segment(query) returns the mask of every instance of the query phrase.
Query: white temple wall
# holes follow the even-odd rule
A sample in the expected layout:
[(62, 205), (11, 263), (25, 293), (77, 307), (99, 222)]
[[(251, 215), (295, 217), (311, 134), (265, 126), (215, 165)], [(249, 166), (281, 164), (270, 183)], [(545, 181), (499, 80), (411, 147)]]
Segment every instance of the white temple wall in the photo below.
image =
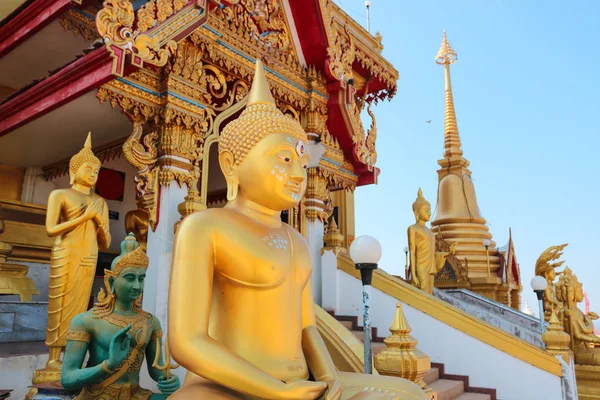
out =
[[(471, 386), (497, 389), (498, 400), (562, 400), (561, 378), (555, 375), (522, 361), (447, 325), (412, 307), (403, 304), (403, 309), (409, 324), (412, 328), (412, 336), (418, 340), (418, 348), (429, 356), (433, 362), (444, 363), (447, 373), (469, 376)], [(361, 325), (362, 295), (361, 281), (338, 269), (337, 274), (337, 300), (335, 311), (337, 315), (346, 315), (357, 316)], [(389, 328), (393, 320), (397, 302), (396, 299), (372, 287), (370, 307), (372, 326), (377, 328), (380, 336), (388, 336)], [(324, 284), (334, 284), (333, 281)]]

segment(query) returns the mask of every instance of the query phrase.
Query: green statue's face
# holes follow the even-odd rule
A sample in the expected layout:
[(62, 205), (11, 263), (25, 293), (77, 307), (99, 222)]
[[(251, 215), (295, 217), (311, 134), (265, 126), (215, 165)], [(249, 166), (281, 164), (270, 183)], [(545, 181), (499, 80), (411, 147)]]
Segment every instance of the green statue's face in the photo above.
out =
[(80, 184), (90, 187), (96, 184), (98, 178), (98, 174), (100, 169), (100, 165), (91, 162), (87, 162), (82, 165), (78, 169), (73, 178), (73, 182)]
[(113, 291), (118, 299), (124, 302), (133, 302), (142, 294), (143, 290), (146, 273), (144, 269), (133, 267), (126, 267), (121, 272), (117, 278), (112, 283)]

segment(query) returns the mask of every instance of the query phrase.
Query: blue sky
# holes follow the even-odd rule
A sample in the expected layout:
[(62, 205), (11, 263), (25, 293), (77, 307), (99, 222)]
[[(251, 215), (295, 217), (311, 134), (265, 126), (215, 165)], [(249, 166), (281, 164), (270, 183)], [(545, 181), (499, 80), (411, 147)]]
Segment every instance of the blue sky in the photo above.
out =
[[(451, 68), (454, 97), (464, 156), (469, 160), (480, 208), (498, 245), (505, 245), (511, 226), (524, 286), (522, 294), (537, 314), (536, 299), (529, 286), (536, 259), (543, 250), (552, 245), (569, 243), (563, 258), (584, 284), (594, 310), (600, 311), (599, 249), (600, 245), (600, 192), (598, 152), (600, 148), (599, 108), (600, 82), (597, 72), (600, 64), (600, 1), (584, 0), (570, 3), (562, 1), (529, 1), (421, 0), (417, 1), (371, 0), (371, 32), (380, 31), (383, 37), (384, 55), (399, 71), (398, 93), (392, 101), (377, 106), (375, 110), (378, 124), (378, 165), (382, 171), (378, 185), (359, 188), (356, 193), (356, 235), (369, 234), (379, 238), (383, 247), (382, 268), (399, 275), (405, 269), (403, 248), (407, 243), (406, 228), (415, 221), (411, 209), (419, 185), (434, 208), (437, 191), (437, 161), (443, 154), (444, 67), (433, 62), (445, 28), (451, 44), (458, 55), (458, 61)], [(336, 2), (354, 18), (364, 24), (364, 0), (342, 0)]]

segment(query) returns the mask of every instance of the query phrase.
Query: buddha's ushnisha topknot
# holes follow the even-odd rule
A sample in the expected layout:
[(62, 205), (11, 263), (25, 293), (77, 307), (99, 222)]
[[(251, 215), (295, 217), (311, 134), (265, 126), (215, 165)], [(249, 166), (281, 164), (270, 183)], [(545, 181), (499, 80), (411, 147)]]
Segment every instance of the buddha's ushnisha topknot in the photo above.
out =
[(264, 137), (276, 133), (284, 133), (303, 141), (307, 142), (307, 136), (299, 123), (294, 118), (284, 115), (276, 106), (268, 86), (262, 62), (259, 58), (256, 62), (255, 74), (245, 109), (239, 117), (227, 124), (220, 135), (219, 146), (219, 152), (230, 151), (234, 157), (235, 164), (239, 165), (251, 149)]

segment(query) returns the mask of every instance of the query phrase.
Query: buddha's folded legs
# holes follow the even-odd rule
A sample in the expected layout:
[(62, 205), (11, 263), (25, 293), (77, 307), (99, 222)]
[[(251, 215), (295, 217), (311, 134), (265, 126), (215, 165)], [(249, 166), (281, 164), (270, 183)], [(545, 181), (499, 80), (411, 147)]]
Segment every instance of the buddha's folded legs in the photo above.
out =
[[(375, 375), (368, 375), (340, 372), (340, 379), (343, 391), (342, 400), (420, 400), (424, 399), (424, 394), (419, 386), (411, 382), (397, 378)], [(196, 398), (222, 400), (258, 400), (236, 392), (195, 375), (189, 373), (182, 388), (168, 398), (171, 400), (184, 400)]]

